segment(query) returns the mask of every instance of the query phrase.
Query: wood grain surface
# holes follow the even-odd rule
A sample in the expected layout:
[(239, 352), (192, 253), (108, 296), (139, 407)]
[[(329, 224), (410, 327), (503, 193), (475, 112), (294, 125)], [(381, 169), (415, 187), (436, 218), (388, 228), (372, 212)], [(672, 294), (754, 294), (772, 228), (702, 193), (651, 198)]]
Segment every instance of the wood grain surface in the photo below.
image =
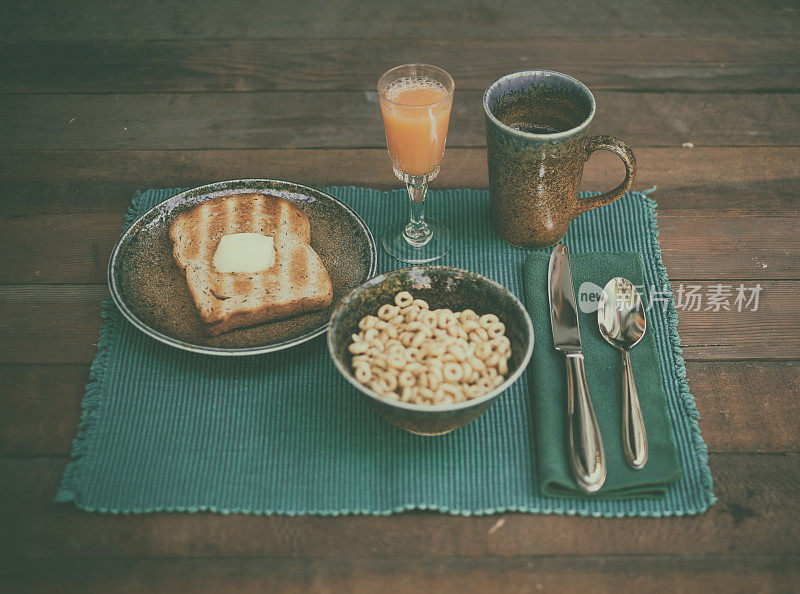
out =
[[(304, 2), (76, 0), (68, 3), (46, 1), (0, 5), (0, 391), (0, 592), (496, 592), (583, 591), (612, 592), (787, 592), (800, 590), (800, 322), (800, 7), (787, 0), (720, 2), (644, 0), (614, 2), (535, 0), (364, 3), (353, 0)], [(393, 64), (417, 61), (441, 64), (454, 75), (456, 92), (447, 153), (433, 189), (488, 186), (481, 95), (488, 83), (514, 69), (546, 68), (571, 73), (592, 88), (599, 106), (591, 132), (616, 135), (634, 146), (640, 166), (634, 189), (657, 188), (660, 240), (672, 287), (761, 287), (758, 311), (678, 308), (689, 383), (699, 409), (718, 502), (697, 517), (603, 519), (515, 514), (468, 518), (426, 512), (337, 518), (190, 514), (111, 515), (86, 513), (53, 501), (79, 421), (81, 400), (96, 348), (107, 261), (134, 192), (153, 187), (189, 187), (224, 179), (259, 177), (297, 180), (315, 186), (359, 184), (384, 190), (400, 188), (390, 169), (375, 94), (376, 78)], [(613, 155), (595, 154), (585, 168), (583, 190), (607, 190), (623, 178), (623, 167)]]
[[(375, 91), (358, 92), (210, 93), (158, 93), (55, 95), (0, 95), (6, 119), (0, 149), (51, 149), (82, 150), (133, 149), (233, 149), (245, 146), (255, 149), (267, 149), (280, 145), (286, 148), (380, 148), (385, 143)], [(613, 133), (635, 146), (681, 146), (685, 141), (697, 147), (716, 146), (792, 146), (800, 136), (800, 94), (732, 94), (634, 93), (599, 91), (595, 93), (598, 109), (590, 131), (601, 134)], [(448, 145), (451, 149), (486, 146), (481, 91), (462, 91), (455, 94)]]

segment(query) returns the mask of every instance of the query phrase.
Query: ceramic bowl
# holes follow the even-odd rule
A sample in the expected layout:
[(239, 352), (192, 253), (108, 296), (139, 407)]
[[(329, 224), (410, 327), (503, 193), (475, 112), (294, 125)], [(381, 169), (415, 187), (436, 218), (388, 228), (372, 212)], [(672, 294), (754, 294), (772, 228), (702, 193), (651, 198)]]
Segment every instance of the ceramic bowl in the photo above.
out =
[[(457, 268), (429, 265), (399, 269), (376, 276), (357, 287), (344, 297), (332, 314), (328, 334), (328, 349), (337, 369), (383, 418), (408, 431), (422, 435), (440, 435), (466, 425), (488, 410), (497, 397), (519, 378), (529, 362), (534, 347), (534, 331), (530, 317), (522, 304), (510, 291), (498, 283), (477, 273)], [(505, 325), (512, 351), (508, 364), (509, 370), (505, 381), (486, 395), (460, 403), (435, 405), (412, 404), (385, 398), (356, 380), (351, 365), (351, 355), (348, 350), (352, 334), (359, 332), (358, 323), (366, 315), (375, 315), (381, 305), (394, 302), (395, 295), (401, 291), (410, 291), (415, 298), (425, 299), (432, 309), (449, 308), (454, 311), (473, 309), (477, 314), (495, 313)]]

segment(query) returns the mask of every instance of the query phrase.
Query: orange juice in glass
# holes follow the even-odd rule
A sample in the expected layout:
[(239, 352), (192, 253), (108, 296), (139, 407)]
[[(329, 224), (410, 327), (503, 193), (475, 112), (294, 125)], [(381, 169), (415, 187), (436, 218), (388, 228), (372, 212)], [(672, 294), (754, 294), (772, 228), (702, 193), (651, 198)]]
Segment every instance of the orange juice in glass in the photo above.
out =
[(454, 86), (452, 77), (442, 69), (425, 64), (408, 64), (391, 69), (381, 77), (378, 83), (379, 99), (388, 149), (395, 174), (406, 183), (410, 201), (410, 215), (408, 220), (390, 226), (383, 238), (382, 243), (387, 252), (400, 261), (412, 263), (431, 262), (444, 256), (450, 250), (451, 238), (448, 228), (425, 216), (425, 200), (428, 181), (436, 177), (444, 153)]

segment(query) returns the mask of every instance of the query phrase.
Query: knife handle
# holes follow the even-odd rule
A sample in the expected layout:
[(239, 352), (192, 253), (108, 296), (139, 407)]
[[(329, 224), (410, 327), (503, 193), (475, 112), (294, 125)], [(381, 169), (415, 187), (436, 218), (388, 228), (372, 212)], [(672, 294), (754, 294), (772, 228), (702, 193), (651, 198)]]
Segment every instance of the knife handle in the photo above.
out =
[(573, 473), (580, 487), (587, 493), (594, 493), (602, 487), (606, 478), (607, 470), (603, 443), (589, 394), (585, 371), (583, 354), (571, 353), (566, 355), (570, 460)]

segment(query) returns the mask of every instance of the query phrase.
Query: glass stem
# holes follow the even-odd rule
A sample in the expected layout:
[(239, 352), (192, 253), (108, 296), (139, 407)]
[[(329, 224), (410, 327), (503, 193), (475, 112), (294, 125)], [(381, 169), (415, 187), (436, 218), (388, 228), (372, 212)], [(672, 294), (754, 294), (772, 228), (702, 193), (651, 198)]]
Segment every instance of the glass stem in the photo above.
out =
[(433, 235), (432, 231), (425, 220), (425, 200), (428, 186), (426, 177), (423, 176), (419, 182), (416, 179), (411, 182), (407, 182), (407, 188), (410, 199), (410, 217), (403, 234), (407, 242), (412, 245), (417, 247), (421, 247), (427, 244), (431, 239)]

